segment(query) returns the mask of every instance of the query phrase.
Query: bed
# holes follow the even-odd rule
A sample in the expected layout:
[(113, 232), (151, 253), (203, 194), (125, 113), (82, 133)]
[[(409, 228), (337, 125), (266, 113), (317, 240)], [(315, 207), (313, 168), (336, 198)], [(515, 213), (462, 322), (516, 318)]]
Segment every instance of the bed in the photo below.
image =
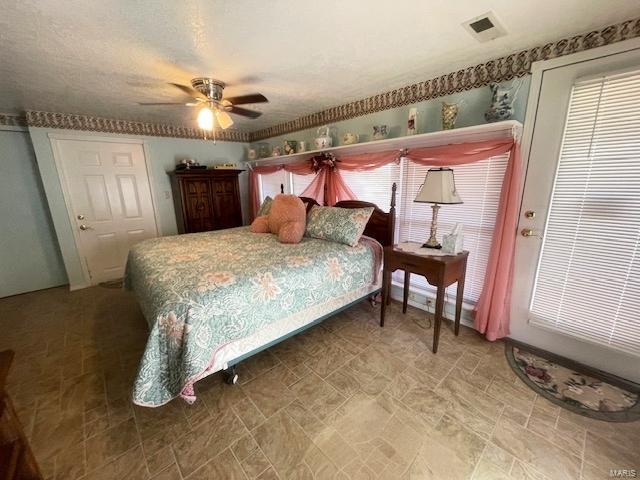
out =
[[(300, 244), (280, 244), (272, 234), (254, 234), (246, 227), (151, 239), (136, 244), (129, 253), (124, 287), (134, 291), (149, 326), (150, 332), (133, 387), (133, 402), (139, 405), (157, 407), (179, 396), (189, 402), (195, 401), (194, 383), (218, 370), (225, 370), (232, 384), (237, 379), (233, 365), (322, 321), (326, 318), (378, 292), (381, 286), (382, 247), (393, 242), (395, 203), (395, 188), (394, 184), (390, 213), (386, 213), (370, 203), (359, 201), (341, 201), (336, 206), (344, 208), (376, 207), (356, 247), (305, 237)], [(311, 207), (316, 201), (300, 197)]]

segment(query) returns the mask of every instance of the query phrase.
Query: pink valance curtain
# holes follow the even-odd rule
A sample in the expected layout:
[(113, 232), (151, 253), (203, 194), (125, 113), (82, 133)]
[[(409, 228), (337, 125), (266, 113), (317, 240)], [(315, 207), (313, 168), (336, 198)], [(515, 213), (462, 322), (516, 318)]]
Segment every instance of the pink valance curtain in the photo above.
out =
[(259, 184), (259, 175), (264, 174), (271, 174), (283, 169), (288, 172), (300, 175), (308, 175), (316, 173), (312, 169), (308, 161), (295, 163), (275, 165), (259, 166), (252, 167), (249, 172), (249, 189), (251, 213), (251, 218), (254, 219), (260, 207)]
[[(477, 305), (474, 326), (491, 341), (501, 338), (509, 334), (509, 315), (517, 223), (521, 191), (522, 166), (520, 157), (519, 144), (511, 139), (464, 143), (412, 149), (404, 154), (405, 159), (423, 165), (436, 167), (445, 166), (453, 166), (472, 163), (509, 152), (510, 157), (503, 182), (484, 286)], [(316, 199), (319, 203), (332, 205), (341, 200), (356, 198), (340, 175), (340, 170), (363, 171), (375, 169), (399, 160), (400, 153), (396, 150), (386, 152), (340, 157), (335, 169), (325, 168), (321, 169), (314, 180), (301, 195)], [(254, 167), (250, 174), (250, 191), (254, 216), (259, 207), (257, 174), (273, 173), (283, 168), (288, 171), (298, 174), (312, 174), (309, 161), (285, 165)]]

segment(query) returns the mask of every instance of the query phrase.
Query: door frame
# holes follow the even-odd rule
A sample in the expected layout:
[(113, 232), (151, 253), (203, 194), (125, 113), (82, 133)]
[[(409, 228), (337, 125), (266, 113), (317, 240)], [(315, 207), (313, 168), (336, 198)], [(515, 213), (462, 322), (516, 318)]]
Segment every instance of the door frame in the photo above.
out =
[[(523, 321), (528, 324), (528, 320), (521, 317), (521, 305), (530, 303), (533, 290), (524, 291), (524, 283), (526, 279), (522, 273), (518, 271), (518, 263), (522, 254), (518, 253), (521, 243), (520, 232), (521, 228), (529, 228), (526, 223), (524, 199), (531, 158), (531, 150), (540, 101), (544, 73), (559, 68), (575, 64), (640, 50), (640, 37), (609, 45), (549, 60), (533, 63), (531, 68), (532, 76), (521, 146), (523, 164), (522, 189), (522, 196), (520, 200), (518, 225), (516, 233), (517, 237), (513, 291), (510, 313), (512, 332), (520, 330), (524, 327)], [(528, 341), (528, 338), (523, 338), (521, 332), (513, 339), (540, 347), (538, 343)], [(530, 328), (551, 332), (543, 327), (526, 325)], [(588, 342), (570, 337), (572, 341), (581, 342), (588, 346)], [(616, 356), (624, 356), (626, 353), (613, 351)], [(553, 332), (559, 335), (564, 335), (559, 332)], [(522, 300), (517, 300), (518, 296)]]
[(156, 237), (159, 233), (160, 217), (157, 206), (158, 202), (153, 188), (154, 178), (150, 166), (148, 146), (144, 139), (107, 137), (90, 135), (82, 135), (47, 133), (52, 150), (56, 169), (64, 200), (68, 218), (73, 236), (76, 250), (82, 267), (83, 283), (70, 285), (70, 290), (82, 289), (93, 285), (89, 271), (80, 236), (78, 231), (75, 227), (76, 221), (73, 211), (68, 179), (65, 173), (64, 165), (59, 148), (58, 142), (66, 140), (76, 141), (110, 143), (131, 144), (141, 145), (143, 152), (146, 174), (150, 192), (153, 211), (153, 223)]

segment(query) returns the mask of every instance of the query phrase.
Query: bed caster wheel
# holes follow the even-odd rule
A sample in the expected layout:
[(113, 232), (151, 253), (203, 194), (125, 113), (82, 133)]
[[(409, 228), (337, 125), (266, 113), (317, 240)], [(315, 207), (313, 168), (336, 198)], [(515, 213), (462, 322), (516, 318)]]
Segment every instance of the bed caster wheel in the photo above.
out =
[(236, 372), (235, 367), (231, 367), (224, 371), (225, 377), (225, 383), (229, 384), (230, 385), (234, 385), (236, 384), (238, 380), (238, 376)]
[(369, 301), (372, 307), (374, 308), (378, 305), (377, 304), (381, 303), (382, 299), (382, 295), (379, 293), (368, 296), (370, 297), (369, 298)]

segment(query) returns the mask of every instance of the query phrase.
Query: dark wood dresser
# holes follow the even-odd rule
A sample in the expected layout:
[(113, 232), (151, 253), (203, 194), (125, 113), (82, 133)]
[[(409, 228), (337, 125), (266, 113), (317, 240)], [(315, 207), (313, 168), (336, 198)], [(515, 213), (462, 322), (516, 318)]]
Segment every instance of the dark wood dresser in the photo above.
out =
[(238, 176), (244, 170), (220, 169), (197, 170), (183, 171), (169, 173), (171, 181), (177, 224), (179, 233), (191, 233), (237, 227), (242, 225), (242, 217)]
[(14, 355), (13, 351), (5, 350), (0, 353), (0, 480), (34, 480), (43, 478), (40, 472), (10, 398), (6, 390), (6, 381)]

